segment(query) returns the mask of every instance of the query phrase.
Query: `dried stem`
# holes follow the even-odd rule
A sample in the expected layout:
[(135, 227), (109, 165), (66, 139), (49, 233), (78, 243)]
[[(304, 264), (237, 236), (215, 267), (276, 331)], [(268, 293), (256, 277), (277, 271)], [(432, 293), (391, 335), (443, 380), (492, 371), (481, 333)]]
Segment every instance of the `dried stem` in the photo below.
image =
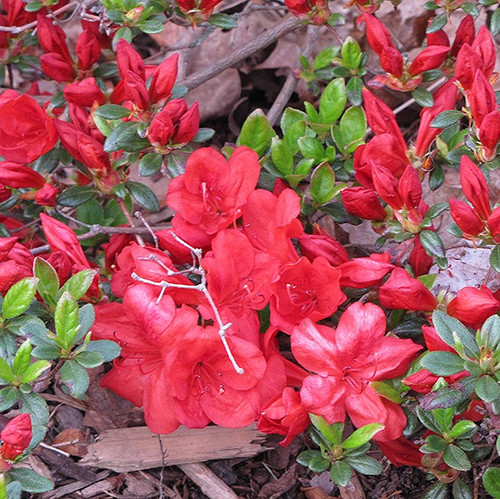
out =
[[(213, 311), (219, 329), (218, 333), (220, 337), (227, 355), (233, 367), (238, 374), (244, 374), (244, 369), (239, 366), (231, 350), (226, 337), (226, 331), (232, 327), (232, 323), (224, 323), (221, 317), (218, 309), (207, 287), (206, 277), (206, 273), (201, 264), (202, 250), (199, 248), (194, 248), (177, 236), (174, 232), (169, 231), (173, 238), (180, 244), (189, 249), (193, 257), (193, 263), (191, 271), (201, 277), (201, 283), (190, 285), (185, 284), (173, 283), (163, 280), (159, 282), (143, 278), (134, 272), (130, 275), (133, 279), (143, 283), (161, 287), (162, 289), (156, 303), (159, 303), (167, 288), (180, 289), (192, 289), (200, 291), (204, 295)], [(169, 268), (166, 271), (167, 275), (173, 275)], [(149, 258), (153, 261), (160, 263), (156, 258)]]
[[(124, 202), (121, 198), (117, 198), (117, 201), (128, 222), (131, 227), (135, 227), (135, 223)], [(138, 244), (143, 247), (145, 246), (145, 243), (142, 237), (137, 233), (136, 232), (135, 237), (136, 239)]]
[(303, 22), (294, 17), (289, 17), (283, 23), (256, 36), (254, 40), (249, 43), (226, 58), (202, 71), (186, 78), (179, 83), (185, 86), (190, 90), (195, 88), (219, 74), (223, 71), (233, 66), (242, 60), (256, 52), (268, 46), (275, 41), (297, 28), (303, 25)]

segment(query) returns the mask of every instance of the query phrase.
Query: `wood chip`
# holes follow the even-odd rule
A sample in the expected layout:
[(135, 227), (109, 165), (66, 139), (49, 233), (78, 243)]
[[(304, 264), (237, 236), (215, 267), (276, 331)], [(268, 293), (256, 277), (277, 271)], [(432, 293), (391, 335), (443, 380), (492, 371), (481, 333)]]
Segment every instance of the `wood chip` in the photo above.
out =
[(204, 494), (211, 499), (238, 499), (239, 496), (222, 480), (204, 464), (200, 463), (194, 463), (192, 464), (185, 464), (179, 465), (180, 469), (194, 482), (198, 485)]
[(189, 429), (185, 427), (181, 427), (171, 434), (160, 436), (166, 455), (163, 461), (158, 436), (150, 431), (147, 427), (138, 427), (106, 430), (99, 436), (97, 442), (88, 446), (88, 453), (79, 464), (123, 472), (140, 470), (170, 465), (186, 464), (218, 459), (225, 459), (237, 457), (252, 457), (269, 448), (265, 444), (266, 435), (258, 431), (255, 424), (243, 428), (235, 429), (212, 426), (201, 429)]
[[(57, 499), (66, 497), (70, 494), (77, 491), (82, 489), (88, 486), (92, 482), (84, 481), (75, 481), (71, 483), (57, 488), (51, 491), (44, 493), (39, 496), (39, 499)], [(108, 471), (104, 471), (96, 475), (96, 481), (100, 481), (109, 476), (110, 472)]]

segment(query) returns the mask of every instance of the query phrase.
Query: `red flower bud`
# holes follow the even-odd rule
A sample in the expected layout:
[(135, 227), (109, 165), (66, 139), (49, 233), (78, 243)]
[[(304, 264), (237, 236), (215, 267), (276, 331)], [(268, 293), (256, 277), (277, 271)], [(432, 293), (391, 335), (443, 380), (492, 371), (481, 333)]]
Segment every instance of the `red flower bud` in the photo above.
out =
[(117, 45), (117, 63), (120, 75), (124, 80), (129, 70), (134, 73), (144, 81), (145, 79), (145, 66), (141, 56), (132, 47), (126, 40), (122, 38), (119, 41)]
[[(0, 103), (0, 153), (6, 160), (18, 163), (30, 163), (49, 151), (53, 148), (57, 140), (57, 136), (53, 121), (34, 99), (26, 95), (14, 95), (13, 98), (7, 98)], [(0, 96), (5, 96), (6, 92)]]
[(0, 438), (3, 442), (3, 444), (0, 448), (0, 458), (11, 461), (17, 458), (30, 444), (32, 437), (32, 427), (31, 418), (28, 413), (23, 413), (10, 420), (0, 434)]
[(377, 195), (373, 190), (362, 187), (354, 187), (346, 189), (341, 192), (342, 201), (347, 212), (351, 214), (368, 220), (381, 221), (385, 220), (387, 214), (382, 205)]
[(45, 181), (44, 177), (32, 169), (27, 166), (11, 162), (5, 161), (0, 163), (0, 182), (9, 187), (17, 189), (20, 188), (40, 188), (44, 185)]
[(40, 57), (40, 62), (42, 70), (48, 77), (59, 83), (64, 82), (69, 82), (75, 80), (76, 74), (74, 67), (62, 56), (56, 53), (48, 53), (50, 54), (45, 54)]
[(448, 47), (433, 45), (435, 46), (429, 46), (422, 51), (413, 61), (408, 70), (411, 76), (415, 76), (432, 69), (438, 68), (445, 60), (449, 51)]
[(448, 304), (447, 313), (459, 320), (469, 327), (475, 329), (479, 329), (487, 318), (497, 313), (500, 309), (500, 302), (494, 296), (491, 290), (483, 286), (480, 290), (473, 287), (466, 287), (461, 289), (453, 300)]
[(482, 171), (465, 155), (461, 156), (460, 169), (460, 179), (463, 191), (466, 197), (471, 203), (481, 218), (485, 220), (489, 217), (491, 210), (489, 196), (489, 188), (485, 177)]
[(389, 461), (396, 466), (410, 466), (421, 467), (422, 465), (421, 460), (423, 455), (419, 450), (419, 446), (401, 436), (397, 439), (384, 442), (377, 442), (377, 444)]
[(379, 294), (379, 299), (382, 306), (391, 309), (398, 309), (422, 311), (433, 311), (437, 305), (437, 301), (433, 294), (428, 290), (422, 282), (411, 277), (408, 272), (400, 268), (395, 268), (386, 282), (380, 287)]
[(483, 72), (478, 69), (471, 87), (466, 93), (467, 98), (471, 109), (471, 112), (477, 128), (480, 128), (483, 118), (490, 113), (497, 110), (496, 98), (494, 89), (485, 76)]
[(379, 284), (382, 279), (395, 267), (390, 262), (390, 255), (386, 253), (383, 254), (373, 254), (368, 257), (356, 258), (349, 262), (343, 263), (338, 267), (341, 272), (341, 276), (340, 283), (341, 287), (349, 287), (359, 289), (370, 287)]
[(46, 53), (54, 53), (60, 55), (62, 59), (71, 64), (72, 60), (66, 41), (66, 35), (63, 29), (59, 26), (55, 24), (46, 16), (39, 14), (37, 18), (37, 35), (40, 44)]
[(106, 97), (96, 82), (94, 76), (80, 81), (76, 81), (70, 84), (66, 85), (63, 91), (64, 96), (68, 102), (83, 107), (92, 107), (96, 101), (100, 106), (106, 102)]
[(167, 109), (164, 109), (155, 115), (148, 129), (147, 136), (148, 140), (153, 146), (160, 147), (166, 146), (170, 141), (174, 134), (175, 130), (173, 121)]
[(393, 47), (393, 45), (389, 31), (387, 29), (377, 18), (370, 14), (364, 13), (362, 16), (366, 24), (366, 33), (367, 39), (371, 47), (377, 55), (381, 56), (384, 48), (389, 47)]
[(149, 96), (144, 80), (138, 75), (128, 69), (123, 80), (124, 84), (124, 88), (127, 99), (131, 101), (138, 109), (144, 110), (149, 109), (150, 103)]
[(380, 59), (380, 63), (383, 70), (397, 78), (401, 78), (403, 71), (403, 58), (400, 52), (396, 48), (388, 46), (384, 48), (381, 54)]
[(495, 156), (498, 144), (500, 140), (500, 112), (495, 110), (484, 117), (479, 130), (479, 138), (483, 147), (482, 155), (484, 160), (488, 161), (492, 160)]
[(482, 26), (479, 30), (477, 35), (471, 45), (472, 49), (480, 55), (482, 62), (482, 71), (487, 79), (493, 74), (496, 62), (496, 51), (493, 39), (490, 32), (486, 26)]
[(464, 233), (469, 235), (476, 236), (483, 232), (485, 226), (483, 222), (469, 205), (463, 201), (450, 198), (449, 205), (450, 203), (450, 212), (453, 219)]
[[(427, 46), (441, 46), (450, 47), (450, 41), (447, 34), (441, 29), (432, 33), (428, 33), (426, 36)], [(431, 20), (433, 19), (429, 20), (429, 24), (433, 21)]]
[(491, 214), (488, 218), (487, 222), (490, 233), (497, 243), (500, 244), (500, 207), (498, 207), (493, 210)]
[(167, 100), (170, 96), (176, 80), (178, 72), (178, 54), (173, 54), (173, 55), (164, 60), (153, 72), (149, 92), (151, 102), (156, 103), (163, 100)]
[(75, 50), (78, 58), (78, 65), (81, 70), (87, 70), (99, 59), (101, 52), (101, 48), (99, 42), (91, 30), (84, 30), (77, 39)]
[(409, 165), (405, 170), (399, 181), (398, 188), (398, 192), (407, 209), (413, 209), (419, 207), (422, 196), (422, 187), (419, 175), (413, 166)]
[(36, 203), (41, 206), (55, 206), (56, 202), (56, 198), (58, 194), (58, 189), (50, 184), (45, 183), (42, 188), (37, 191), (35, 199)]
[(175, 135), (173, 139), (174, 143), (181, 144), (185, 144), (192, 140), (196, 135), (199, 129), (200, 119), (199, 109), (198, 106), (198, 102), (195, 103), (180, 119), (178, 123), (177, 128)]
[(413, 270), (416, 277), (427, 274), (432, 266), (434, 262), (433, 258), (427, 254), (421, 243), (419, 234), (414, 238), (414, 245), (408, 260)]
[(456, 32), (455, 39), (451, 47), (449, 55), (453, 57), (456, 57), (462, 46), (466, 43), (470, 45), (472, 44), (475, 38), (475, 32), (474, 19), (472, 15), (469, 14), (463, 18)]
[(316, 257), (321, 256), (325, 258), (331, 266), (336, 267), (344, 263), (349, 261), (349, 257), (346, 251), (342, 245), (332, 237), (322, 227), (317, 224), (314, 224), (314, 230), (313, 234), (303, 234), (299, 239), (302, 255), (313, 261)]
[(398, 210), (402, 208), (404, 203), (398, 192), (398, 179), (386, 168), (373, 161), (370, 161), (375, 189), (379, 196), (394, 209)]
[(482, 61), (480, 55), (472, 49), (468, 43), (464, 43), (457, 55), (455, 67), (455, 76), (462, 86), (466, 91), (470, 89), (477, 70), (482, 68)]

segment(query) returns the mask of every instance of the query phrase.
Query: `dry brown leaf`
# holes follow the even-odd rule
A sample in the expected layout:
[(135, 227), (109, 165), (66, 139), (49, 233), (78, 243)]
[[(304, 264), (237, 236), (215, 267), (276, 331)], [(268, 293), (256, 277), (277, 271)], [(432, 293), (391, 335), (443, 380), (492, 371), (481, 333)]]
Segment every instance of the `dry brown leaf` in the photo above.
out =
[(75, 428), (72, 428), (61, 431), (52, 441), (52, 446), (69, 454), (75, 456), (82, 457), (87, 454), (87, 445), (88, 441), (87, 434), (80, 429)]

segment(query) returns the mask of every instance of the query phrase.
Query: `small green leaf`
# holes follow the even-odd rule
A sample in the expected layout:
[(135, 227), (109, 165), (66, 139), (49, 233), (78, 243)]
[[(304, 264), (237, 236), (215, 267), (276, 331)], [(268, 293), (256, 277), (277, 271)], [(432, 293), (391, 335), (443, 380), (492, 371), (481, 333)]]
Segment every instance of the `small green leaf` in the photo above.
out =
[(48, 262), (40, 257), (36, 257), (34, 261), (33, 270), (34, 275), (39, 279), (38, 286), (38, 292), (46, 304), (52, 306), (56, 304), (56, 296), (60, 285), (57, 273), (52, 265)]
[(329, 46), (322, 50), (315, 58), (313, 62), (313, 69), (317, 70), (322, 69), (330, 65), (335, 57), (337, 56), (338, 52), (338, 47), (334, 46)]
[(441, 203), (437, 203), (430, 207), (425, 216), (431, 219), (438, 217), (440, 215), (445, 211), (449, 209), (449, 207), (448, 203), (442, 202)]
[(462, 5), (461, 6), (462, 10), (468, 14), (472, 15), (474, 17), (478, 17), (480, 12), (478, 8), (475, 4), (469, 2)]
[(286, 134), (290, 127), (298, 122), (303, 122), (305, 126), (305, 120), (307, 119), (307, 115), (303, 112), (299, 110), (292, 108), (286, 108), (281, 117), (280, 126), (282, 130), (283, 134)]
[(104, 105), (98, 108), (94, 112), (94, 114), (101, 117), (105, 119), (112, 120), (118, 119), (125, 118), (129, 116), (131, 112), (130, 110), (124, 107), (118, 105), (112, 104)]
[(450, 352), (442, 351), (433, 351), (425, 354), (420, 361), (422, 367), (439, 376), (449, 376), (458, 373), (464, 369), (464, 361), (457, 355)]
[(163, 32), (164, 26), (162, 23), (157, 20), (152, 19), (148, 19), (139, 23), (137, 26), (142, 32), (149, 34), (155, 34)]
[(39, 377), (43, 372), (50, 368), (50, 363), (46, 360), (41, 360), (33, 363), (23, 371), (23, 374), (20, 380), (24, 383), (29, 383), (33, 381)]
[(449, 346), (455, 347), (455, 343), (454, 332), (458, 337), (463, 347), (465, 352), (468, 356), (473, 358), (479, 356), (479, 349), (473, 336), (463, 324), (456, 319), (449, 316), (441, 311), (437, 310), (433, 312), (432, 318), (435, 329), (442, 340)]
[(452, 487), (452, 491), (453, 499), (473, 499), (472, 493), (470, 491), (468, 487), (462, 479), (458, 477), (453, 483)]
[(490, 264), (493, 269), (497, 272), (500, 273), (500, 245), (496, 245), (493, 249), (491, 254), (490, 257)]
[(447, 484), (441, 483), (442, 482), (437, 482), (427, 489), (420, 499), (448, 499), (448, 493)]
[[(128, 27), (123, 27), (119, 29), (118, 29), (113, 38), (112, 47), (113, 45), (113, 50), (117, 51), (116, 50), (117, 45), (120, 39), (124, 38), (127, 42), (132, 43), (133, 36), (132, 34), (132, 30)], [(110, 11), (108, 11), (107, 14), (108, 16)]]
[(363, 108), (359, 106), (353, 106), (348, 109), (341, 118), (339, 129), (341, 134), (345, 152), (349, 153), (353, 153), (358, 146), (362, 143), (366, 133), (367, 124), (365, 114)]
[(19, 391), (14, 386), (8, 386), (0, 389), (0, 411), (6, 411), (12, 407), (19, 399)]
[(123, 150), (129, 152), (138, 152), (151, 146), (150, 145), (149, 141), (139, 135), (139, 123), (124, 122), (117, 125), (106, 139), (104, 146), (104, 151), (109, 153), (114, 151)]
[(319, 111), (320, 122), (326, 124), (333, 124), (342, 114), (345, 108), (347, 101), (346, 89), (344, 79), (340, 78), (336, 78), (327, 85), (324, 90), (320, 100)]
[(491, 17), (490, 28), (491, 33), (494, 37), (500, 33), (500, 7), (497, 7), (497, 8), (493, 13)]
[(289, 175), (293, 173), (294, 166), (292, 153), (286, 142), (277, 138), (278, 137), (273, 137), (271, 145), (271, 157), (274, 164), (280, 173), (284, 175)]
[[(390, 383), (374, 381), (370, 385), (374, 391), (383, 397), (395, 403), (400, 404), (403, 402), (402, 398), (398, 391), (388, 384)], [(420, 329), (421, 332), (421, 326)]]
[(20, 345), (15, 355), (12, 366), (12, 370), (15, 376), (19, 376), (23, 374), (29, 365), (31, 360), (31, 356), (32, 348), (29, 338)]
[(448, 444), (443, 438), (437, 435), (430, 435), (426, 437), (425, 442), (423, 446), (421, 446), (420, 451), (424, 453), (434, 453), (443, 452), (446, 448)]
[(436, 232), (428, 230), (424, 230), (420, 232), (420, 241), (426, 252), (430, 256), (441, 258), (445, 258), (445, 248), (443, 243), (441, 239)]
[(311, 176), (310, 188), (310, 192), (313, 199), (317, 204), (323, 205), (329, 202), (335, 194), (335, 176), (333, 171), (329, 164), (325, 162), (319, 165), (313, 172)]
[(8, 382), (13, 382), (15, 377), (12, 369), (5, 359), (1, 358), (0, 359), (0, 379), (2, 379)]
[(76, 207), (92, 199), (97, 195), (99, 191), (95, 188), (84, 186), (71, 186), (67, 188), (58, 196), (57, 201), (60, 205), (68, 207)]
[(330, 472), (331, 476), (333, 482), (339, 486), (343, 487), (347, 486), (351, 479), (352, 473), (350, 466), (344, 461), (336, 461), (332, 464)]
[(85, 269), (70, 277), (59, 291), (59, 296), (62, 296), (63, 293), (68, 292), (75, 300), (79, 300), (87, 292), (91, 285), (96, 275), (96, 271), (92, 269)]
[(440, 165), (436, 164), (431, 172), (429, 180), (429, 186), (432, 191), (434, 191), (438, 189), (444, 182), (445, 178), (445, 174), (443, 169)]
[(373, 436), (385, 428), (384, 424), (377, 423), (373, 423), (364, 426), (358, 429), (354, 432), (342, 443), (342, 447), (346, 449), (351, 449), (359, 447), (371, 440)]
[(442, 29), (447, 23), (447, 15), (448, 14), (444, 13), (435, 17), (432, 22), (431, 22), (427, 28), (426, 33), (428, 34), (433, 33)]
[(361, 78), (356, 76), (349, 79), (349, 80), (346, 86), (346, 93), (349, 101), (352, 106), (360, 106), (363, 100), (362, 95), (363, 82), (362, 82)]
[(345, 460), (347, 464), (360, 473), (366, 475), (377, 475), (381, 474), (382, 470), (382, 465), (375, 459), (371, 457), (367, 456), (360, 456), (358, 457), (347, 457)]
[(211, 139), (214, 135), (215, 134), (215, 130), (211, 128), (199, 128), (198, 132), (192, 140), (192, 142), (201, 143), (205, 142)]
[(74, 360), (69, 360), (64, 363), (60, 370), (61, 379), (64, 384), (69, 388), (70, 394), (76, 398), (79, 398), (84, 395), (89, 385), (89, 378), (86, 369)]
[(237, 141), (237, 145), (243, 145), (255, 150), (260, 157), (270, 147), (272, 138), (277, 135), (261, 109), (257, 109), (248, 116), (243, 125)]
[(144, 177), (153, 175), (159, 171), (161, 167), (163, 160), (162, 156), (158, 154), (154, 153), (149, 153), (144, 155), (139, 162), (139, 175)]
[(451, 467), (458, 470), (462, 471), (466, 471), (471, 469), (471, 464), (465, 452), (457, 446), (450, 444), (446, 449), (444, 453), (443, 458), (446, 464)]
[(237, 17), (222, 13), (217, 13), (219, 14), (214, 14), (209, 18), (208, 22), (213, 25), (226, 30), (230, 30), (236, 28), (238, 24)]
[(104, 362), (104, 357), (99, 353), (86, 350), (78, 354), (74, 358), (80, 365), (86, 368), (94, 368), (100, 365)]
[(41, 493), (49, 491), (54, 488), (54, 484), (48, 479), (32, 470), (33, 469), (17, 467), (9, 471), (9, 477), (13, 480), (20, 483), (23, 490), (32, 493)]
[(342, 46), (341, 53), (343, 61), (344, 66), (350, 69), (356, 69), (360, 66), (362, 53), (361, 49), (357, 41), (352, 38), (353, 37), (348, 36), (345, 40)]
[(319, 473), (326, 471), (329, 467), (331, 462), (324, 458), (320, 455), (315, 455), (310, 461), (308, 467), (313, 471)]
[(433, 128), (444, 128), (454, 124), (458, 122), (464, 115), (461, 111), (453, 110), (447, 110), (442, 112), (431, 122), (430, 126)]
[(11, 319), (20, 315), (29, 307), (37, 291), (38, 278), (33, 277), (29, 277), (20, 280), (9, 289), (4, 298), (2, 306), (2, 316), (7, 319)]
[(303, 466), (308, 467), (311, 460), (317, 456), (321, 456), (321, 455), (320, 451), (316, 450), (307, 450), (303, 451), (297, 456), (296, 461)]
[(500, 468), (489, 467), (491, 468), (487, 469), (483, 476), (483, 483), (487, 491), (492, 497), (496, 499), (500, 498)]
[(128, 181), (124, 184), (130, 193), (132, 195), (139, 205), (151, 212), (157, 212), (161, 209), (157, 198), (153, 191), (148, 187), (144, 184), (138, 182)]
[(428, 90), (419, 87), (415, 89), (412, 93), (413, 98), (420, 106), (425, 107), (432, 107), (434, 104), (434, 100), (432, 94)]
[(61, 347), (68, 350), (72, 345), (79, 328), (78, 313), (78, 306), (76, 301), (72, 295), (68, 292), (64, 291), (56, 306), (54, 318), (58, 341)]
[(87, 352), (96, 352), (100, 354), (103, 358), (104, 362), (108, 362), (113, 360), (120, 355), (121, 351), (121, 347), (113, 341), (109, 340), (97, 340), (95, 341), (90, 341), (87, 347)]
[(449, 432), (449, 437), (456, 438), (460, 437), (466, 433), (470, 433), (471, 434), (475, 432), (478, 428), (474, 422), (467, 420), (463, 420), (456, 423)]
[(483, 401), (488, 402), (492, 402), (500, 397), (500, 387), (499, 382), (495, 381), (491, 376), (484, 375), (478, 379), (475, 385), (475, 392)]

